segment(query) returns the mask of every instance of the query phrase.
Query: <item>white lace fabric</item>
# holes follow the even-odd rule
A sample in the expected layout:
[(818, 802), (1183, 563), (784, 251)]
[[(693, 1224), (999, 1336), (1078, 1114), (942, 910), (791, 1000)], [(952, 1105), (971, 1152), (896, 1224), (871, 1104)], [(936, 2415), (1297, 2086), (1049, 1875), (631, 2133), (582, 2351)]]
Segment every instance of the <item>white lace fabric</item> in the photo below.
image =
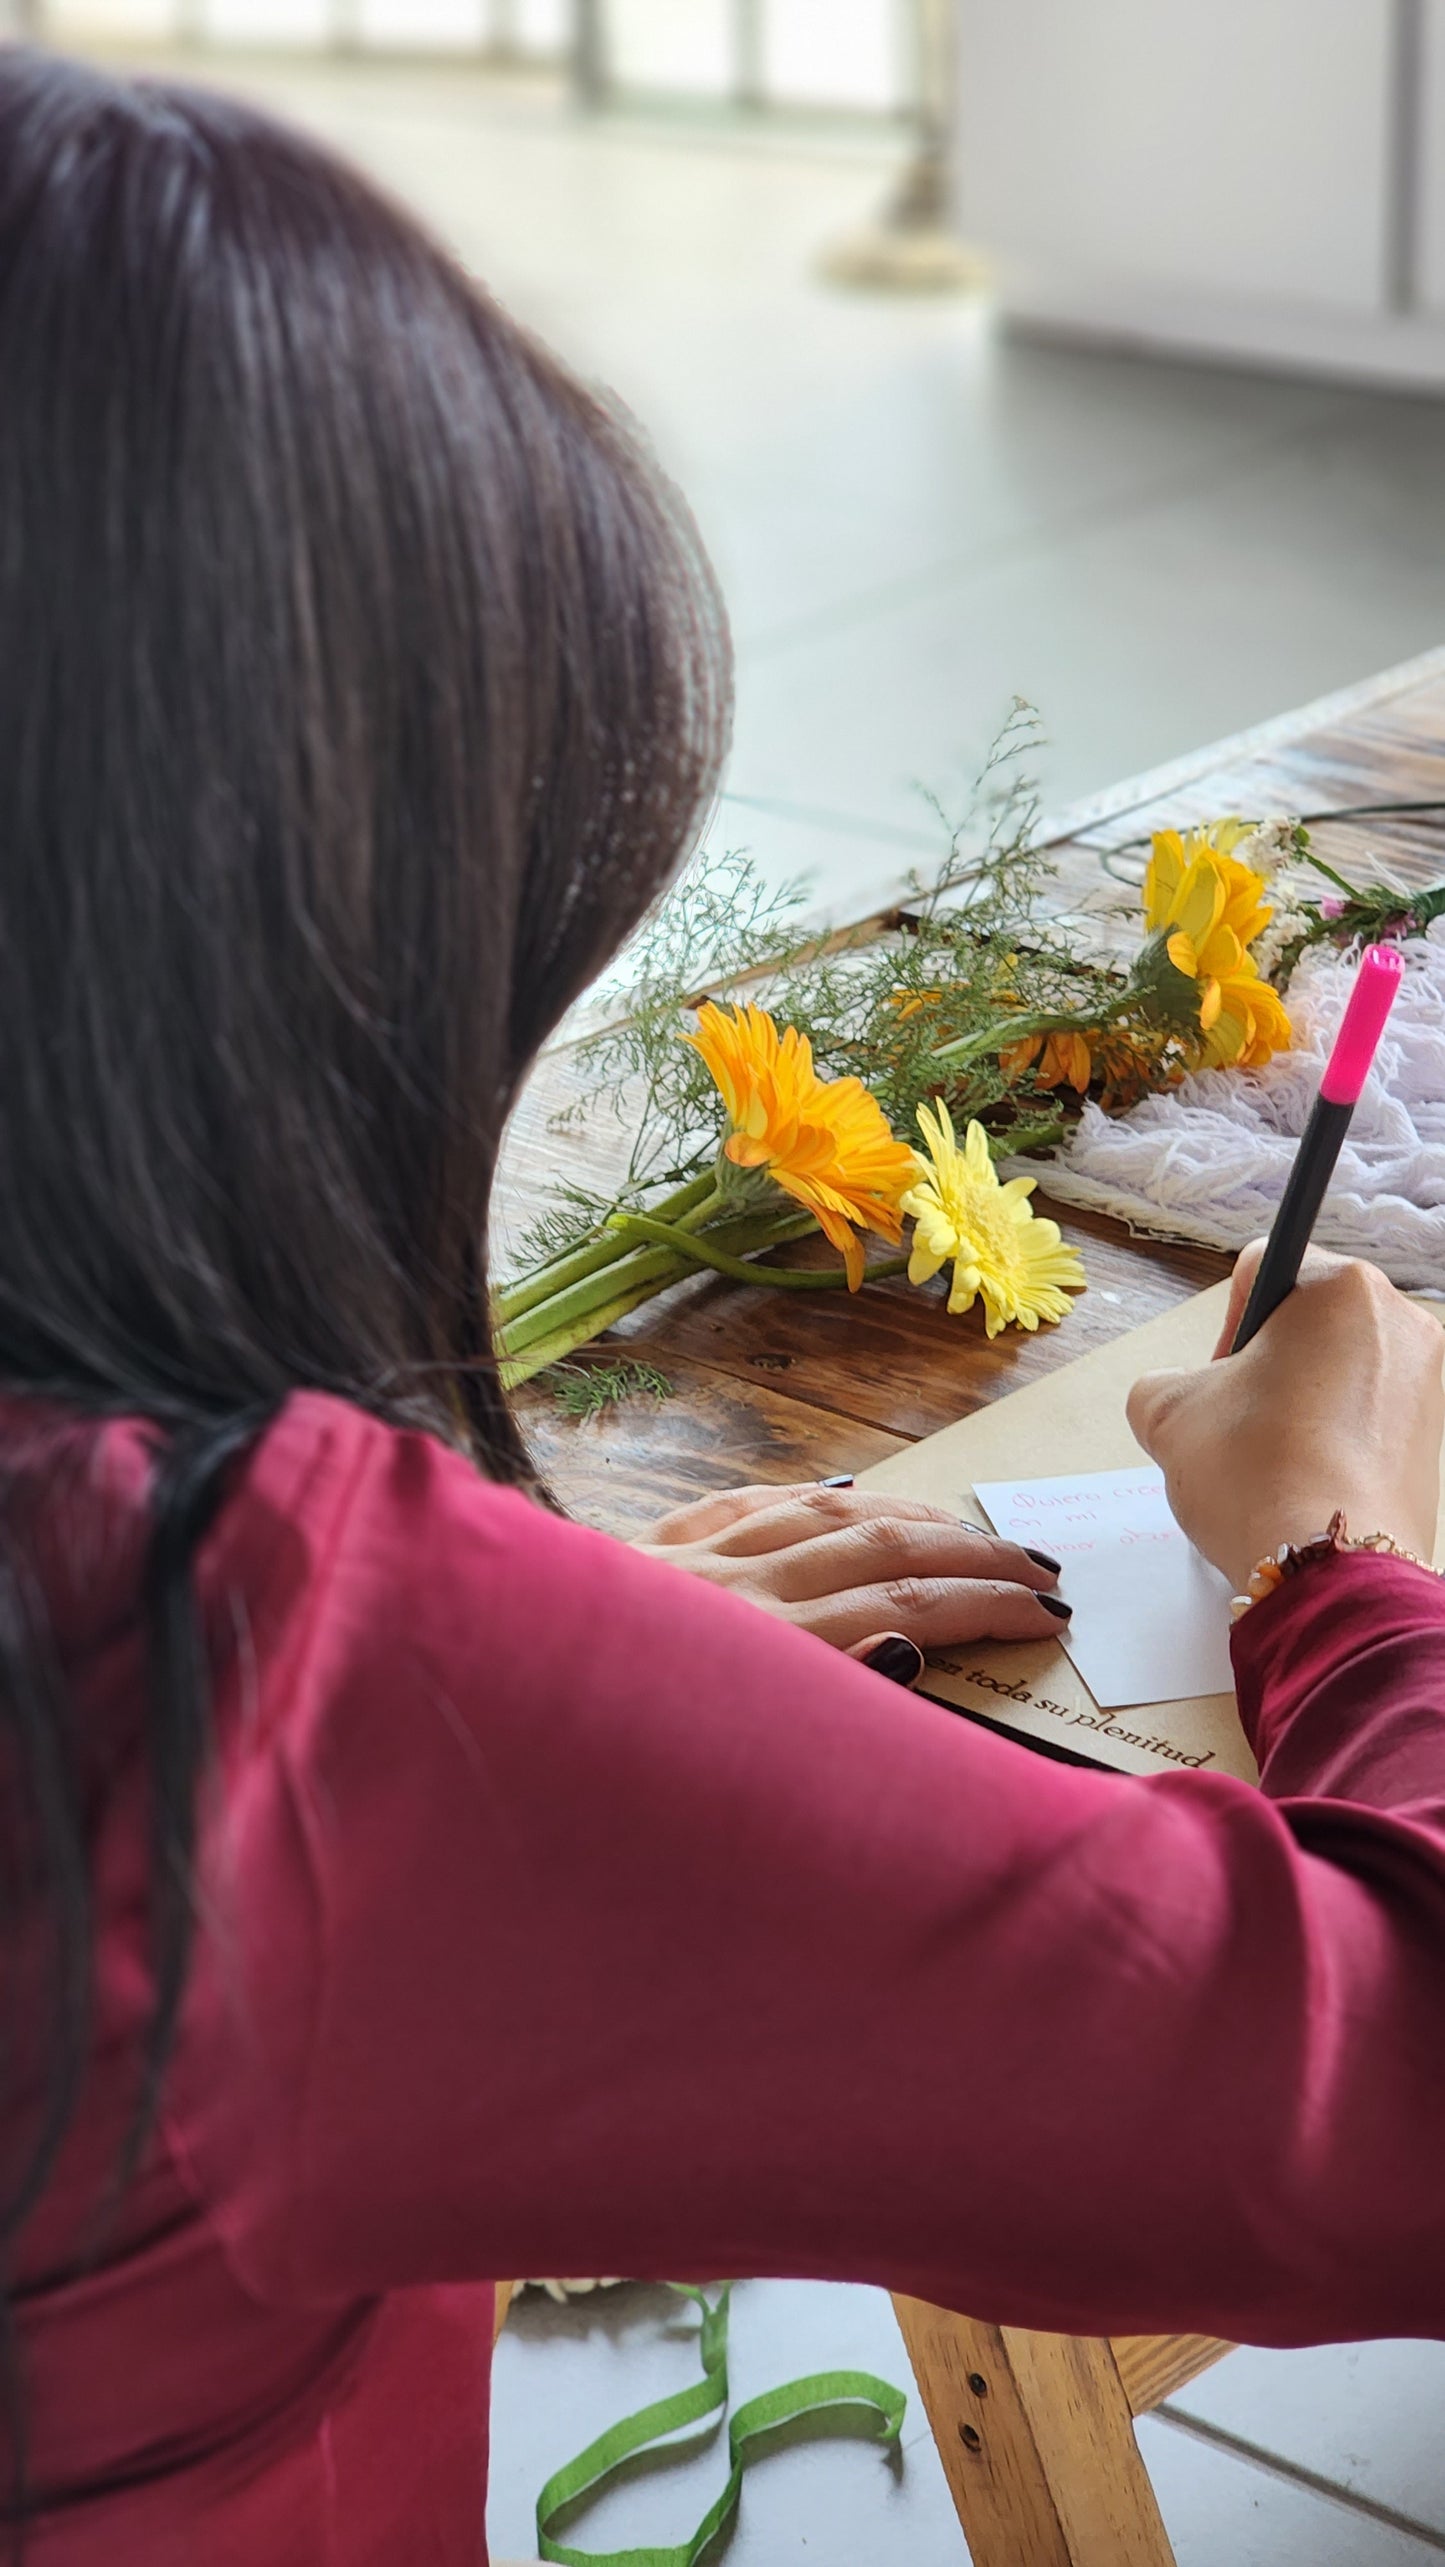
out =
[[(1295, 1045), (1254, 1072), (1204, 1070), (1114, 1119), (1089, 1103), (1067, 1148), (1041, 1173), (1038, 1161), (1014, 1163), (1041, 1175), (1041, 1189), (1060, 1201), (1114, 1215), (1136, 1230), (1233, 1251), (1269, 1228), (1354, 978), (1357, 957), (1319, 946), (1305, 953), (1286, 992)], [(1371, 1077), (1355, 1113), (1314, 1235), (1321, 1246), (1370, 1258), (1403, 1288), (1445, 1294), (1445, 919), (1401, 947), (1407, 969)]]

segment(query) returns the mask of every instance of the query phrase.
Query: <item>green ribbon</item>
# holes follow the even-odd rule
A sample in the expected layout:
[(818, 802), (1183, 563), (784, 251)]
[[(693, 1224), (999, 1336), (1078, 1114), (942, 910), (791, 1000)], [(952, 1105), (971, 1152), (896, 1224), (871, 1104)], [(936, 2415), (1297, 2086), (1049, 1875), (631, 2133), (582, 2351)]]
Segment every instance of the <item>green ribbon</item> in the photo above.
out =
[(691, 2286), (671, 2285), (697, 2304), (703, 2314), (699, 2342), (703, 2378), (690, 2388), (646, 2406), (611, 2427), (546, 2482), (536, 2502), (539, 2557), (562, 2567), (693, 2567), (736, 2514), (744, 2471), (760, 2454), (752, 2447), (760, 2438), (800, 2418), (851, 2407), (871, 2409), (879, 2421), (881, 2447), (897, 2445), (906, 2406), (904, 2394), (867, 2372), (843, 2370), (810, 2375), (755, 2397), (734, 2411), (729, 2426), (730, 2475), (690, 2539), (678, 2545), (598, 2553), (567, 2546), (554, 2536), (554, 2526), (563, 2512), (594, 2496), (627, 2460), (713, 2415), (719, 2423), (729, 2397), (727, 2362), (730, 2285), (724, 2285), (716, 2303)]

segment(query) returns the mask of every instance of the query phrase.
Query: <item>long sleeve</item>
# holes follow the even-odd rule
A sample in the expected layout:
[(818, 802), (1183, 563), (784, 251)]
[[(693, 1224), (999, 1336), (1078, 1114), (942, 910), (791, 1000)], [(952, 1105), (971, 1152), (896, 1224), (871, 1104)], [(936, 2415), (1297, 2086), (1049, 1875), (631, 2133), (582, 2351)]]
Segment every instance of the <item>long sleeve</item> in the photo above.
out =
[(1014, 2323), (1074, 2332), (1196, 2330), (1264, 2342), (1445, 2331), (1445, 1590), (1414, 1567), (1361, 1556), (1311, 1569), (1245, 1618), (1235, 1637), (1241, 1708), (1261, 1755), (1263, 1790), (1200, 1774), (1136, 1780), (1054, 1765), (898, 1689), (751, 1608), (481, 1483), (457, 1458), (312, 1400), (347, 1464), (302, 1620), (253, 1615), (261, 1716), (234, 1723), (206, 1863), (215, 1927), (194, 1993), (176, 2110), (240, 2271), (261, 2296), (316, 2303), (417, 2282), (543, 2271), (852, 2276)]

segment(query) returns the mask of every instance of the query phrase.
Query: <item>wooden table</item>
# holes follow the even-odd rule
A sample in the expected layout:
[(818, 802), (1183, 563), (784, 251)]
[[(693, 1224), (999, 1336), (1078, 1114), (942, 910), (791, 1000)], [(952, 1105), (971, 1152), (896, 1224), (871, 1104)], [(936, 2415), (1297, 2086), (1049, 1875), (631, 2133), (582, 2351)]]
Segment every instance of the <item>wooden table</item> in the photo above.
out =
[[(1085, 1252), (1090, 1286), (1063, 1327), (986, 1342), (979, 1313), (948, 1319), (941, 1296), (886, 1282), (853, 1297), (770, 1294), (709, 1277), (687, 1283), (634, 1314), (610, 1340), (665, 1370), (677, 1394), (662, 1405), (640, 1400), (581, 1426), (561, 1418), (546, 1388), (531, 1384), (517, 1401), (540, 1466), (571, 1512), (625, 1538), (696, 1495), (746, 1482), (787, 1483), (862, 1468), (1173, 1305), (1223, 1274), (1227, 1261), (1208, 1252), (1130, 1237), (1112, 1222), (1051, 1208)], [(992, 2327), (898, 2296), (893, 2302), (976, 2567), (1172, 2567), (1172, 2555), (1131, 2423), (1230, 2348), (1202, 2338), (1085, 2340)], [(1445, 793), (1445, 650), (1096, 799), (1056, 832), (1061, 881), (1070, 906), (1107, 936), (1112, 905), (1132, 900), (1102, 861), (1152, 827), (1225, 814), (1295, 814)], [(1422, 885), (1445, 876), (1445, 810), (1436, 816), (1343, 822), (1314, 830), (1319, 851), (1355, 879), (1382, 860), (1396, 877)], [(545, 1058), (516, 1118), (503, 1179), (514, 1200), (541, 1185), (576, 1142), (550, 1125), (568, 1076), (565, 1046)]]

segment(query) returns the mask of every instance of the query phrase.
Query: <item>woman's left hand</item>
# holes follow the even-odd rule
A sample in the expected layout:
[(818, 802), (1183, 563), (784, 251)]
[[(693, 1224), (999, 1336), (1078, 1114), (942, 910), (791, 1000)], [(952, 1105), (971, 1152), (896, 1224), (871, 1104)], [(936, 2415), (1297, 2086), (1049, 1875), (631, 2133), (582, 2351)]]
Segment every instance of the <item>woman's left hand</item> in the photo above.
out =
[(1054, 1594), (1059, 1566), (1046, 1555), (1018, 1547), (920, 1501), (848, 1488), (809, 1486), (740, 1488), (677, 1510), (655, 1527), (649, 1540), (634, 1546), (733, 1592), (841, 1649), (909, 1682), (922, 1672), (922, 1649), (984, 1639), (1056, 1640), (1069, 1611)]

